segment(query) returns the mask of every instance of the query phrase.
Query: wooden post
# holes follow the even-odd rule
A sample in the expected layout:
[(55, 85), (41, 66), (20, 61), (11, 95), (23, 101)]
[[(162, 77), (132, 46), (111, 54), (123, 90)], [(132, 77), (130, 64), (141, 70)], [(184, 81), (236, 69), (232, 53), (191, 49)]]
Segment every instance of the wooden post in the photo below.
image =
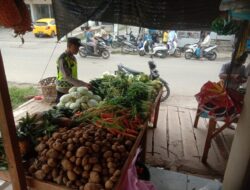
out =
[(0, 52), (0, 127), (4, 144), (5, 153), (6, 153), (8, 161), (8, 169), (10, 174), (11, 180), (12, 185), (14, 190), (25, 190), (27, 189), (24, 171), (23, 168), (20, 154), (18, 146), (18, 142), (16, 134), (16, 129), (14, 120), (12, 110), (8, 89), (3, 62), (1, 54), (1, 50)]

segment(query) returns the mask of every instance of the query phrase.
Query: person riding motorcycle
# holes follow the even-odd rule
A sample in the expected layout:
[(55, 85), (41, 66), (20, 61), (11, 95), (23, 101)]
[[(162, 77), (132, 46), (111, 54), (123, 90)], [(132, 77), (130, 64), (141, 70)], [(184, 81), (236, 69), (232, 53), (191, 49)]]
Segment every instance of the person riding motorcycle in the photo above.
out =
[(87, 45), (92, 46), (94, 49), (94, 54), (97, 54), (97, 48), (96, 44), (97, 44), (96, 40), (94, 39), (94, 35), (92, 31), (91, 32), (91, 28), (87, 26), (86, 29), (86, 39)]

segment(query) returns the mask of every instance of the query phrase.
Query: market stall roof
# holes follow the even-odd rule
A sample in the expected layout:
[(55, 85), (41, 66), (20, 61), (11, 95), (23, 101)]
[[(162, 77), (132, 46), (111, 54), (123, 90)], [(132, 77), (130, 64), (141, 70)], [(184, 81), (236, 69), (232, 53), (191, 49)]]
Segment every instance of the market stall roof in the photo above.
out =
[(93, 20), (114, 23), (138, 26), (147, 28), (162, 29), (193, 30), (210, 29), (210, 24), (219, 14), (219, 7), (221, 0), (157, 0), (125, 0), (127, 1), (119, 0), (70, 0), (52, 0), (58, 32), (58, 39), (61, 39), (65, 35), (71, 31), (89, 20)]

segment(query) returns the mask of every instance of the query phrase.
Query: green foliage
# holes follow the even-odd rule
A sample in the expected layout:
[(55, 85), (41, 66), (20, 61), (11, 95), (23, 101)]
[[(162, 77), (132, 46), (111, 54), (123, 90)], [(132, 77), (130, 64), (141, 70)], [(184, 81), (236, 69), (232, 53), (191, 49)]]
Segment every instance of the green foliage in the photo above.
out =
[(219, 34), (220, 35), (232, 35), (237, 33), (239, 29), (239, 24), (235, 23), (237, 22), (232, 20), (230, 21), (220, 17), (216, 19), (212, 22), (211, 30)]
[(10, 96), (13, 109), (17, 108), (20, 105), (27, 101), (27, 96), (33, 96), (38, 94), (38, 90), (36, 88), (32, 87), (24, 87), (20, 88), (22, 87), (11, 86), (9, 89), (9, 92)]

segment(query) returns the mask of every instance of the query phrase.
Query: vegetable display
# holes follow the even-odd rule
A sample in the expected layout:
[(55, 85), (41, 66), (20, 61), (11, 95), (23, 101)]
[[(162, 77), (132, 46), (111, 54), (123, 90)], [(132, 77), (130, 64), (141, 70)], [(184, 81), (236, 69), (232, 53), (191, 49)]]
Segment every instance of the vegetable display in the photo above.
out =
[(35, 148), (38, 155), (29, 168), (29, 173), (37, 179), (52, 181), (58, 184), (67, 186), (71, 188), (83, 190), (94, 189), (113, 189), (115, 184), (119, 178), (121, 169), (128, 156), (130, 150), (134, 142), (122, 136), (115, 136), (104, 128), (98, 128), (93, 125), (89, 125), (84, 127), (80, 126), (71, 129), (61, 128), (57, 132), (53, 133), (52, 137), (48, 139), (48, 136), (43, 137), (40, 142)]
[(94, 95), (92, 91), (89, 90), (85, 87), (73, 87), (69, 89), (69, 94), (64, 95), (60, 98), (60, 102), (57, 105), (58, 108), (62, 108), (64, 107), (69, 108), (75, 111), (79, 111), (80, 110), (82, 111), (87, 110), (87, 109), (92, 107), (96, 107), (101, 100), (101, 97), (97, 95)]

